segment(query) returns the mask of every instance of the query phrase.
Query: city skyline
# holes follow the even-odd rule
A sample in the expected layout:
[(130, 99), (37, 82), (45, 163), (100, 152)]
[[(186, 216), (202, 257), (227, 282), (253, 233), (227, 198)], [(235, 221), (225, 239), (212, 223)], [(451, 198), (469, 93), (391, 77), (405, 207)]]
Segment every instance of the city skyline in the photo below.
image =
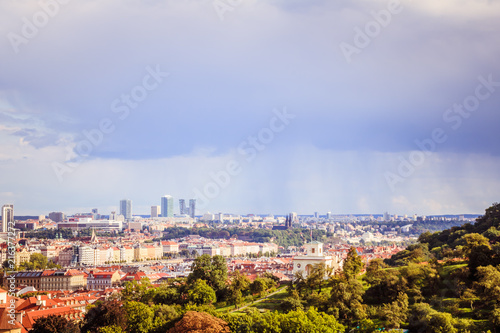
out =
[(13, 203), (19, 216), (61, 211), (70, 214), (98, 208), (100, 212), (119, 211), (117, 204), (121, 198), (131, 198), (134, 212), (147, 214), (166, 191), (178, 198), (195, 198), (198, 216), (206, 212), (295, 212), (384, 213), (431, 215), (481, 213), (500, 198), (500, 132), (497, 128), (500, 121), (500, 2), (465, 0), (459, 4), (452, 0), (330, 2), (322, 0), (233, 1), (224, 12), (211, 1), (112, 1), (105, 2), (56, 2), (55, 8), (36, 1), (5, 1), (0, 4), (1, 33), (0, 106), (0, 204)]

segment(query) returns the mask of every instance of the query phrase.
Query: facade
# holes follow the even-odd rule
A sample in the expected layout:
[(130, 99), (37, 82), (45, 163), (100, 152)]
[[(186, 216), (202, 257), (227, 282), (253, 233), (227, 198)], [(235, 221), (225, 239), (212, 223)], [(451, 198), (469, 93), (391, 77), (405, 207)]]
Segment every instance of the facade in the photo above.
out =
[[(5, 233), (8, 232), (8, 223), (14, 223), (14, 209), (12, 204), (7, 204), (2, 206), (2, 219), (1, 232)], [(12, 224), (12, 228), (13, 227), (15, 226)]]
[(87, 290), (102, 290), (116, 286), (120, 284), (120, 275), (117, 270), (113, 272), (91, 272), (87, 278)]
[(19, 265), (25, 262), (29, 262), (30, 261), (31, 253), (24, 247), (20, 248), (17, 248), (15, 254), (15, 261), (16, 265)]
[(191, 218), (195, 218), (196, 208), (196, 199), (190, 199), (189, 202), (189, 214)]
[(120, 214), (123, 215), (126, 220), (127, 220), (131, 219), (132, 215), (132, 204), (131, 200), (125, 199), (120, 201)]
[(50, 214), (49, 212), (48, 218), (55, 222), (63, 222), (65, 219), (65, 214), (61, 212), (51, 212)]
[(91, 265), (95, 266), (99, 264), (100, 264), (100, 251), (97, 249), (92, 247), (86, 246), (80, 246), (78, 249), (78, 262), (82, 265)]
[(179, 210), (181, 215), (187, 215), (193, 218), (195, 217), (196, 205), (196, 199), (190, 199), (189, 202), (189, 206), (186, 205), (186, 201), (184, 199), (180, 199), (179, 202)]
[(151, 216), (152, 218), (159, 217), (161, 213), (161, 209), (160, 206), (151, 206)]
[(163, 248), (163, 254), (169, 254), (178, 253), (179, 251), (179, 245), (177, 242), (171, 241), (162, 241), (161, 244)]
[(44, 290), (66, 290), (73, 291), (85, 288), (87, 285), (85, 274), (80, 271), (72, 269), (68, 269), (66, 270), (48, 270), (40, 271), (18, 272), (14, 274), (16, 287), (22, 287), (29, 286), (33, 287), (37, 290), (43, 291)]
[(71, 265), (73, 261), (74, 251), (73, 247), (67, 247), (59, 252), (57, 263), (62, 266), (69, 266)]
[(107, 220), (93, 220), (90, 218), (78, 218), (80, 219), (75, 219), (71, 221), (63, 222), (57, 224), (58, 229), (68, 228), (74, 230), (79, 230), (89, 228), (95, 228), (96, 230), (113, 231), (113, 230), (117, 231), (121, 231), (123, 228), (123, 221)]
[(323, 251), (323, 243), (313, 241), (304, 245), (306, 249), (306, 254), (301, 256), (295, 256), (293, 259), (293, 269), (292, 273), (302, 272), (304, 274), (304, 278), (308, 276), (314, 266), (320, 264), (324, 264), (327, 268), (331, 268), (334, 270), (340, 269), (341, 263), (340, 257), (326, 256)]
[(179, 211), (181, 215), (185, 215), (183, 214), (189, 215), (188, 207), (186, 207), (184, 199), (179, 199)]
[(56, 260), (57, 255), (55, 246), (53, 246), (45, 245), (40, 248), (41, 252), (41, 254), (48, 258), (46, 260), (55, 262)]
[(134, 259), (134, 248), (133, 248), (129, 246), (122, 246), (120, 249), (120, 261), (123, 262), (132, 262)]
[(166, 195), (161, 198), (161, 213), (162, 217), (173, 217), (174, 215), (174, 201), (173, 197), (169, 195)]
[(85, 275), (83, 272), (72, 269), (68, 269), (70, 270), (46, 271), (41, 275), (40, 290), (66, 290), (73, 291), (83, 289), (87, 286)]

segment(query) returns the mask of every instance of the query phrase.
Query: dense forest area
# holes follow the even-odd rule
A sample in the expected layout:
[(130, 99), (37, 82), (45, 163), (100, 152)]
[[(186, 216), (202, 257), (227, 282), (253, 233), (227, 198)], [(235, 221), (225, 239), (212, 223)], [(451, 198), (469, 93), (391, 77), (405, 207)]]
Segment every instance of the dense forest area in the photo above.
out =
[[(212, 229), (214, 228), (191, 228), (173, 227), (165, 230), (163, 238), (166, 240), (180, 238), (190, 235), (198, 235), (206, 238), (215, 239), (226, 239), (235, 238), (243, 240), (261, 243), (272, 242), (284, 247), (293, 246), (301, 246), (310, 239), (310, 230), (297, 228), (285, 230), (253, 229), (239, 228), (238, 227), (232, 228)], [(320, 240), (334, 235), (323, 230), (312, 230), (313, 239)]]

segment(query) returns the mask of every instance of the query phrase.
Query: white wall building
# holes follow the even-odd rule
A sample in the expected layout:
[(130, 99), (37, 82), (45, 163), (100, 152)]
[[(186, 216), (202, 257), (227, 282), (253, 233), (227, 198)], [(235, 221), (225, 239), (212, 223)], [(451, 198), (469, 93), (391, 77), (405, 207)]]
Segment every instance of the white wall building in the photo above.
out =
[(323, 251), (323, 243), (314, 241), (304, 245), (306, 249), (306, 255), (296, 256), (293, 259), (293, 269), (292, 273), (294, 274), (302, 270), (305, 278), (310, 274), (311, 270), (315, 265), (324, 263), (326, 267), (333, 267), (334, 271), (340, 268), (340, 258), (331, 256), (326, 256)]

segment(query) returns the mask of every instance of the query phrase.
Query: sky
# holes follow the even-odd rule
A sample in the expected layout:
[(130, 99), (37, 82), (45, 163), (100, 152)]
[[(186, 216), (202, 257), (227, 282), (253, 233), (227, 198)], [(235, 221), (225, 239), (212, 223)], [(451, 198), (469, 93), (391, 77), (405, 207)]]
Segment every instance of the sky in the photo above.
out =
[(151, 205), (160, 205), (160, 196), (172, 195), (175, 200), (197, 198), (197, 214), (220, 212), (238, 214), (284, 214), (292, 211), (302, 214), (348, 214), (381, 213), (419, 215), (481, 213), (500, 197), (500, 2), (491, 0), (389, 0), (327, 0), (115, 0), (101, 1), (40, 0), (0, 0), (0, 204), (14, 203), (15, 215), (37, 215), (57, 211), (73, 214), (97, 208), (103, 214), (118, 210), (120, 199), (132, 199), (133, 214), (149, 214)]

